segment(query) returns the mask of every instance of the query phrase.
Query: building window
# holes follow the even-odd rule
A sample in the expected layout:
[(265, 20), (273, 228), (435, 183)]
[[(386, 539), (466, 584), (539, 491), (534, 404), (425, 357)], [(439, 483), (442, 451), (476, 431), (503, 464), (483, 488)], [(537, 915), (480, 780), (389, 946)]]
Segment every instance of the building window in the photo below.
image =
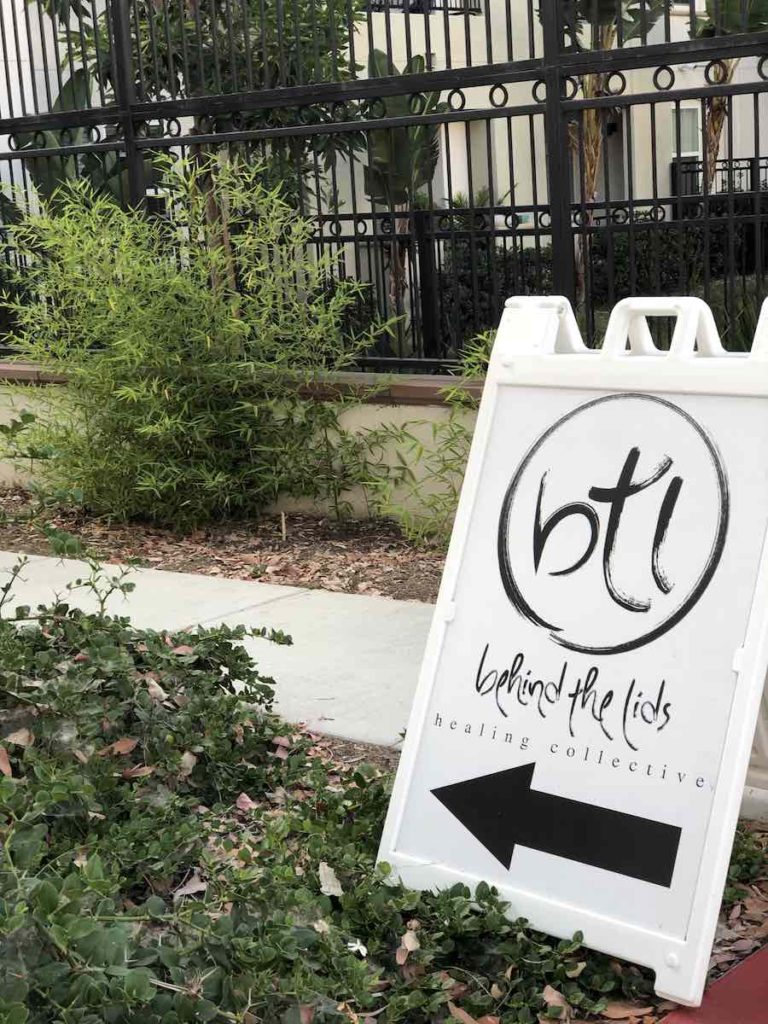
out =
[(673, 134), (672, 145), (674, 154), (678, 158), (685, 158), (699, 160), (702, 156), (701, 110), (699, 104), (687, 106), (680, 106), (676, 111), (673, 120)]

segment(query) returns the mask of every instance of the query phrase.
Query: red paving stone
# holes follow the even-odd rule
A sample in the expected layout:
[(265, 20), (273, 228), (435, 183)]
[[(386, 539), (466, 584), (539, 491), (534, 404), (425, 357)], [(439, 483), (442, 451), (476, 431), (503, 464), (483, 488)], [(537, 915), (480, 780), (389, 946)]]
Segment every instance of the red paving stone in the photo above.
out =
[(706, 992), (701, 1007), (696, 1009), (678, 1009), (664, 1018), (663, 1024), (768, 1024), (768, 945), (747, 959), (713, 984)]

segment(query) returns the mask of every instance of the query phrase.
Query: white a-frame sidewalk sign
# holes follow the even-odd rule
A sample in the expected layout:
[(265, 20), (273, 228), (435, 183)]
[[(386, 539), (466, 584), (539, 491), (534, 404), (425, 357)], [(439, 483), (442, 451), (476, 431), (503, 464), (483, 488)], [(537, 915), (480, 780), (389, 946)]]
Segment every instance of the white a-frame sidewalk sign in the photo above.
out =
[[(586, 350), (567, 300), (530, 298), (508, 302), (495, 342), (454, 531), (380, 851), (406, 885), (424, 889), (485, 880), (499, 889), (513, 914), (558, 937), (582, 930), (587, 945), (655, 969), (657, 992), (685, 1004), (700, 1003), (768, 662), (768, 303), (750, 356), (724, 353), (709, 307), (697, 299), (626, 300), (614, 309), (602, 351)], [(647, 317), (677, 318), (668, 353), (654, 347)]]

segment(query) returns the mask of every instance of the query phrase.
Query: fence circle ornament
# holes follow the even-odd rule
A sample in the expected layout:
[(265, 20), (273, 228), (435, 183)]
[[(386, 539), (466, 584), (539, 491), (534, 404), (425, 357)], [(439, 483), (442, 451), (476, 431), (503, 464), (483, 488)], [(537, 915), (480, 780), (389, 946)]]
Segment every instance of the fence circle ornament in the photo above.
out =
[(496, 84), (490, 89), (489, 96), (489, 101), (494, 108), (500, 108), (508, 105), (509, 95), (507, 88), (501, 84)]
[(13, 152), (17, 151), (19, 148), (18, 136), (14, 133), (9, 133), (7, 138), (7, 142), (9, 150)]
[(492, 87), (488, 93), (488, 98), (490, 105), (498, 107), (501, 106), (506, 106), (509, 101), (509, 91), (505, 85), (498, 83)]
[(374, 120), (386, 117), (386, 105), (383, 99), (379, 97), (373, 97), (365, 104), (364, 111), (366, 118)]
[[(498, 529), (498, 557), (501, 580), (511, 604), (523, 618), (547, 631), (554, 642), (573, 651), (595, 655), (621, 654), (649, 644), (675, 627), (693, 608), (708, 588), (720, 562), (729, 527), (729, 496), (727, 478), (719, 452), (701, 425), (688, 413), (664, 398), (631, 393), (602, 396), (579, 406), (557, 420), (531, 446), (514, 473), (503, 500)], [(595, 469), (594, 438), (601, 437), (600, 471)]]
[(627, 81), (625, 75), (619, 71), (614, 71), (608, 75), (605, 85), (606, 91), (609, 95), (616, 96), (623, 94), (626, 89)]
[(101, 127), (96, 125), (87, 126), (87, 131), (89, 142), (94, 143), (99, 143), (103, 137)]
[(567, 101), (573, 100), (577, 95), (581, 87), (578, 79), (570, 76), (563, 79), (563, 83), (565, 94), (564, 98)]
[(674, 70), (668, 65), (662, 65), (656, 69), (653, 75), (653, 83), (656, 89), (660, 91), (667, 91), (673, 88), (676, 78)]
[(542, 104), (546, 102), (546, 84), (544, 80), (540, 79), (533, 83), (532, 90), (532, 95), (535, 102)]
[(409, 96), (408, 103), (409, 109), (412, 114), (417, 115), (423, 114), (426, 108), (427, 101), (424, 93), (414, 93)]
[(757, 66), (757, 70), (759, 77), (764, 80), (768, 80), (768, 56), (763, 56), (760, 60)]
[(466, 104), (466, 97), (463, 90), (457, 88), (452, 90), (449, 94), (447, 99), (450, 109), (456, 111), (460, 111), (464, 109)]
[(722, 59), (716, 59), (707, 64), (704, 72), (706, 82), (711, 85), (715, 85), (722, 84), (723, 80), (727, 77), (728, 71), (726, 64)]

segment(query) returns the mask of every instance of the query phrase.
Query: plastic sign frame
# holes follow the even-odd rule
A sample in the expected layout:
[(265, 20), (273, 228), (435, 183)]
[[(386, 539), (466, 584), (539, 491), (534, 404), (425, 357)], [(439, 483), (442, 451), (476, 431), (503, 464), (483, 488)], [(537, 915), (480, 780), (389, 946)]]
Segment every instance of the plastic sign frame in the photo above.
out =
[[(483, 879), (482, 870), (459, 863), (454, 849), (444, 863), (439, 854), (425, 857), (403, 825), (424, 762), (420, 760), (435, 696), (443, 683), (437, 670), (462, 597), (457, 589), (476, 509), (483, 496), (484, 475), (498, 403), (521, 389), (568, 389), (614, 395), (723, 396), (767, 399), (764, 414), (768, 419), (768, 300), (763, 307), (754, 344), (749, 356), (724, 352), (710, 308), (697, 298), (627, 299), (613, 309), (602, 350), (585, 347), (568, 300), (560, 297), (511, 299), (507, 302), (495, 340), (446, 563), (378, 856), (405, 885), (419, 889), (440, 889), (461, 882), (473, 888)], [(733, 693), (706, 829), (703, 834), (684, 935), (622, 920), (622, 906), (589, 910), (589, 897), (579, 892), (580, 906), (546, 892), (546, 884), (533, 891), (518, 884), (495, 884), (515, 917), (526, 917), (535, 928), (564, 939), (581, 930), (587, 946), (654, 969), (658, 995), (692, 1006), (701, 1001), (768, 664), (768, 551), (764, 533), (756, 539), (755, 581), (742, 642), (728, 654), (734, 676)], [(470, 816), (482, 815), (483, 808), (472, 807), (475, 791), (449, 785), (431, 792), (447, 807), (464, 800)], [(648, 325), (648, 317), (671, 317), (677, 320), (668, 352), (656, 349)], [(630, 779), (625, 792), (627, 809), (633, 805)], [(464, 777), (471, 777), (474, 768), (468, 757)], [(463, 768), (454, 761), (449, 767), (455, 776)], [(544, 804), (543, 815), (561, 812)], [(565, 800), (562, 806), (570, 814), (574, 801)]]

